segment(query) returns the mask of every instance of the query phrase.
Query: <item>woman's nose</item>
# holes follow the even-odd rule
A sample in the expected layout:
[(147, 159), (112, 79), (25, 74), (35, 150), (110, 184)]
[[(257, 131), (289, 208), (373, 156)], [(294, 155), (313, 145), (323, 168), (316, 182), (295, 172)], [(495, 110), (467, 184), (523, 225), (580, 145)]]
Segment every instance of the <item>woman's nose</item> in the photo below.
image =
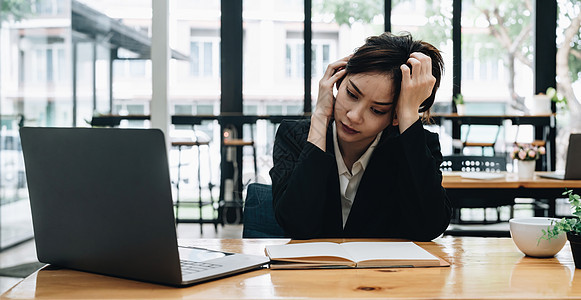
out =
[(364, 109), (362, 105), (353, 105), (347, 112), (347, 116), (349, 120), (353, 123), (357, 124), (361, 123), (363, 119), (363, 115)]

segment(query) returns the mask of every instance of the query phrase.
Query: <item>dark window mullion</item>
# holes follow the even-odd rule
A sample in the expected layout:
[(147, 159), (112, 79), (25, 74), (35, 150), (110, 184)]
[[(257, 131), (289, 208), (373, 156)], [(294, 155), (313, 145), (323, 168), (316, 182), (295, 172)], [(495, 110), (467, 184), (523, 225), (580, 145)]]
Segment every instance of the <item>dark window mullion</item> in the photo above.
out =
[[(453, 96), (461, 94), (461, 69), (462, 65), (461, 54), (461, 26), (462, 4), (462, 0), (453, 0), (453, 17), (452, 21), (453, 27), (452, 31), (453, 47)], [(455, 106), (451, 98), (450, 100), (454, 108), (454, 111), (456, 111)]]
[(384, 31), (387, 32), (391, 32), (391, 15), (392, 1), (390, 0), (385, 0), (384, 5)]
[(304, 52), (304, 62), (305, 66), (304, 71), (304, 107), (303, 109), (304, 113), (311, 113), (312, 101), (311, 96), (312, 56), (311, 52), (312, 48), (312, 22), (311, 18), (312, 12), (312, 0), (304, 0)]

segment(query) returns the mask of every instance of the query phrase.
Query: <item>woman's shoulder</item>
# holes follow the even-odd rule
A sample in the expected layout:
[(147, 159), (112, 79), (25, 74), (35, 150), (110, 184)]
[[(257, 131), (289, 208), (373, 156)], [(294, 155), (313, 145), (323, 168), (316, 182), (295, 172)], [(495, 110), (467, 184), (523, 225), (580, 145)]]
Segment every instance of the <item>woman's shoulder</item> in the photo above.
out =
[(306, 139), (310, 128), (310, 119), (302, 119), (298, 120), (283, 120), (280, 125), (277, 134), (278, 136), (283, 135), (288, 135), (296, 137), (292, 139), (299, 140)]

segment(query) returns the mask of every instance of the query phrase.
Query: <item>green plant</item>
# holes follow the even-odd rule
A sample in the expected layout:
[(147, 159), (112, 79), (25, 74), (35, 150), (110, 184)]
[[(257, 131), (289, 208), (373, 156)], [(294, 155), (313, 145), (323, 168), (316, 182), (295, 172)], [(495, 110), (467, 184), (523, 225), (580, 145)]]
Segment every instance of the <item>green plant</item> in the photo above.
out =
[(453, 97), (453, 101), (454, 101), (456, 105), (463, 105), (464, 103), (463, 95), (461, 94), (457, 94)]
[(565, 109), (568, 107), (567, 98), (557, 93), (556, 89), (552, 87), (548, 87), (546, 91), (546, 95), (550, 97), (551, 101), (555, 102), (560, 109)]
[(539, 243), (541, 239), (549, 240), (556, 237), (560, 234), (569, 232), (574, 234), (581, 235), (581, 197), (577, 194), (573, 194), (573, 190), (566, 190), (562, 195), (568, 195), (568, 200), (573, 210), (573, 218), (563, 218), (555, 222), (551, 222), (551, 226), (548, 226), (547, 230), (542, 230), (542, 236), (538, 240)]

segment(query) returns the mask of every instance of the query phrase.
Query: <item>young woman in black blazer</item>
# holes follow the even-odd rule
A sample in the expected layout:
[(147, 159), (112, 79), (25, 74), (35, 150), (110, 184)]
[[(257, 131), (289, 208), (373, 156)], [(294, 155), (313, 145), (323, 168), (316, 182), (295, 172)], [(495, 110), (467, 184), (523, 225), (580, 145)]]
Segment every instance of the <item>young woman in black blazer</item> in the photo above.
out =
[[(428, 117), (443, 72), (443, 60), (438, 50), (428, 43), (414, 40), (410, 35), (397, 36), (386, 33), (367, 38), (365, 44), (351, 55), (329, 65), (319, 84), (319, 92), (315, 111), (309, 120), (282, 122), (277, 132), (273, 154), (274, 166), (270, 172), (272, 178), (274, 207), (276, 219), (287, 234), (296, 239), (334, 237), (370, 237), (403, 238), (423, 241), (432, 239), (443, 233), (449, 223), (451, 212), (449, 201), (441, 184), (442, 176), (439, 167), (442, 160), (438, 135), (423, 129), (422, 120)], [(337, 87), (336, 97), (332, 90)]]

